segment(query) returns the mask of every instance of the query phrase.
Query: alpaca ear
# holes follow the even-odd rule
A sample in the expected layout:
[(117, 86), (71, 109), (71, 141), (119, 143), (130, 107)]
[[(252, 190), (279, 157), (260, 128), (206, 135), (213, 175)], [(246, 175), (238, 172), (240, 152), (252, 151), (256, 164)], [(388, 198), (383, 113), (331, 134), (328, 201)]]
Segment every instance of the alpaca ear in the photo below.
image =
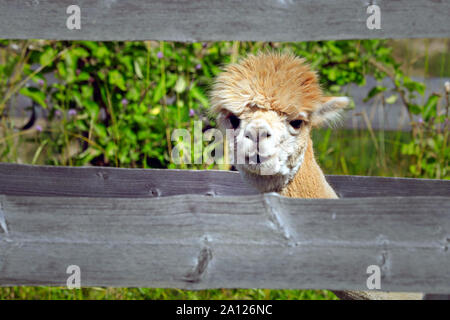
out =
[(312, 112), (311, 117), (311, 122), (313, 126), (319, 126), (325, 123), (333, 123), (340, 119), (341, 114), (344, 108), (347, 107), (350, 101), (348, 97), (324, 97), (321, 105), (317, 109)]

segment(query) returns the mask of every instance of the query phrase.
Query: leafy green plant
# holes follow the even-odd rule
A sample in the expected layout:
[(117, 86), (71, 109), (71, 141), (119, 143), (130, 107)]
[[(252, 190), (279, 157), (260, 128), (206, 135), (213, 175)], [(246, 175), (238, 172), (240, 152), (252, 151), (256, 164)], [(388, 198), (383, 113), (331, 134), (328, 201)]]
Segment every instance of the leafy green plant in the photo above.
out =
[[(208, 105), (207, 91), (213, 77), (219, 73), (221, 64), (235, 61), (239, 56), (264, 50), (286, 50), (305, 57), (312, 67), (318, 71), (324, 87), (333, 93), (339, 93), (347, 83), (364, 84), (366, 74), (382, 74), (370, 63), (371, 59), (386, 64), (393, 63), (389, 50), (385, 48), (383, 41), (376, 40), (354, 41), (330, 41), (286, 44), (272, 43), (249, 43), (231, 42), (186, 44), (157, 42), (98, 42), (80, 41), (68, 42), (46, 41), (3, 41), (1, 51), (5, 61), (1, 70), (2, 79), (11, 79), (0, 85), (3, 99), (0, 103), (0, 111), (12, 112), (14, 108), (14, 97), (19, 93), (30, 98), (36, 106), (44, 110), (45, 122), (34, 138), (38, 140), (39, 156), (45, 163), (68, 165), (99, 165), (129, 167), (176, 167), (169, 159), (173, 147), (170, 135), (174, 128), (188, 128), (192, 130), (194, 120), (203, 120), (205, 130), (214, 124), (205, 116)], [(183, 165), (182, 168), (207, 168), (212, 166), (198, 165)], [(13, 126), (5, 120), (4, 131), (12, 130)], [(49, 77), (55, 78), (56, 82), (48, 82)], [(3, 151), (9, 153), (11, 146)]]
[(442, 93), (432, 93), (427, 97), (425, 96), (426, 88), (425, 84), (413, 80), (409, 77), (403, 74), (398, 64), (392, 64), (390, 69), (387, 65), (382, 65), (372, 60), (372, 63), (387, 76), (391, 79), (394, 84), (394, 89), (389, 90), (385, 87), (378, 85), (371, 90), (368, 95), (367, 100), (371, 99), (376, 96), (381, 95), (384, 104), (391, 104), (395, 102), (399, 96), (406, 111), (407, 111), (412, 128), (410, 141), (403, 143), (401, 150), (402, 154), (411, 157), (411, 163), (409, 166), (409, 172), (412, 177), (421, 178), (426, 178), (449, 179), (450, 166), (449, 165), (450, 154), (449, 133), (449, 100), (450, 84), (447, 83)]
[[(450, 167), (449, 163), (450, 153), (449, 134), (450, 130), (448, 118), (449, 102), (449, 91), (446, 91), (443, 96), (435, 93), (429, 96), (424, 104), (410, 106), (411, 112), (419, 116), (418, 120), (414, 122), (413, 137), (412, 141), (402, 146), (402, 153), (413, 157), (413, 163), (408, 167), (413, 177), (420, 177), (444, 179), (449, 179)], [(445, 109), (441, 110), (441, 103), (442, 99), (446, 101)]]

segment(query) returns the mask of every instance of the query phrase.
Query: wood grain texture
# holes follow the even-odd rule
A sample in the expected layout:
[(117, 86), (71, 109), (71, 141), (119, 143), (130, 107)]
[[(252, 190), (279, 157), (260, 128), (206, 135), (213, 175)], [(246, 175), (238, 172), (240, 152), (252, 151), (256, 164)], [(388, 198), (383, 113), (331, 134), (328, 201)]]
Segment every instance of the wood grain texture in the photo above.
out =
[(175, 1), (157, 0), (80, 0), (75, 2), (81, 7), (81, 30), (70, 30), (66, 28), (66, 8), (74, 2), (70, 0), (30, 0), (24, 1), (0, 0), (0, 38), (10, 38), (21, 39), (32, 38), (66, 40), (147, 40), (196, 41), (242, 40), (249, 41), (298, 41), (340, 39), (449, 37), (450, 32), (450, 2), (438, 0), (382, 0), (375, 2), (381, 7), (381, 30), (370, 30), (365, 26), (368, 15), (366, 11), (370, 1), (352, 0), (299, 0), (295, 1), (289, 0), (199, 0), (193, 1), (179, 0)]
[(446, 197), (379, 198), (319, 200), (284, 198), (273, 194), (239, 197), (211, 197), (195, 195), (172, 196), (153, 199), (111, 199), (97, 198), (0, 196), (1, 210), (5, 228), (0, 228), (0, 285), (45, 285), (64, 286), (67, 278), (66, 269), (69, 265), (81, 266), (81, 286), (165, 287), (193, 289), (214, 288), (322, 288), (337, 290), (366, 290), (367, 266), (374, 264), (380, 266), (382, 275), (381, 288), (388, 291), (411, 291), (432, 292), (436, 294), (450, 292), (450, 199)]
[[(258, 194), (257, 190), (246, 184), (237, 172), (208, 170), (194, 171), (190, 170), (146, 169), (127, 169), (100, 167), (76, 167), (36, 166), (4, 163), (0, 163), (0, 194), (13, 195), (46, 196), (111, 197), (145, 197), (159, 197), (188, 194), (219, 196), (249, 195)], [(352, 197), (427, 196), (450, 196), (450, 181), (445, 180), (415, 179), (332, 175), (326, 177), (341, 198)]]

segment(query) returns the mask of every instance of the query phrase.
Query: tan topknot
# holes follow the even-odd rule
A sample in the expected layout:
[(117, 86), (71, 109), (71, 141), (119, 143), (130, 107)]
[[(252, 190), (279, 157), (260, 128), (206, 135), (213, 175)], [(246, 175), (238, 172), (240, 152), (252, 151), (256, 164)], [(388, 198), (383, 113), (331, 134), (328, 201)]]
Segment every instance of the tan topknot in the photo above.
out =
[(216, 79), (211, 92), (211, 105), (213, 114), (226, 110), (237, 115), (241, 114), (246, 108), (255, 106), (261, 108), (275, 111), (286, 114), (290, 117), (295, 117), (302, 112), (313, 112), (319, 105), (323, 97), (316, 73), (310, 69), (305, 60), (292, 54), (269, 52), (249, 56), (237, 63), (226, 66), (225, 70)]

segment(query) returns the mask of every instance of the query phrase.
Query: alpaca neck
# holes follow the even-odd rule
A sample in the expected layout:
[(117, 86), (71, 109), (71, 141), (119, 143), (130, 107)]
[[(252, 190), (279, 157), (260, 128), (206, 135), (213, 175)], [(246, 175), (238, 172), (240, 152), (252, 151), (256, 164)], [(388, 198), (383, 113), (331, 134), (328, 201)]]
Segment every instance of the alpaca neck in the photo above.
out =
[(289, 183), (281, 190), (280, 194), (287, 197), (300, 198), (338, 198), (336, 194), (326, 180), (324, 175), (321, 169), (315, 160), (312, 142), (313, 141), (309, 138), (307, 149), (305, 153), (303, 162), (297, 172)]

